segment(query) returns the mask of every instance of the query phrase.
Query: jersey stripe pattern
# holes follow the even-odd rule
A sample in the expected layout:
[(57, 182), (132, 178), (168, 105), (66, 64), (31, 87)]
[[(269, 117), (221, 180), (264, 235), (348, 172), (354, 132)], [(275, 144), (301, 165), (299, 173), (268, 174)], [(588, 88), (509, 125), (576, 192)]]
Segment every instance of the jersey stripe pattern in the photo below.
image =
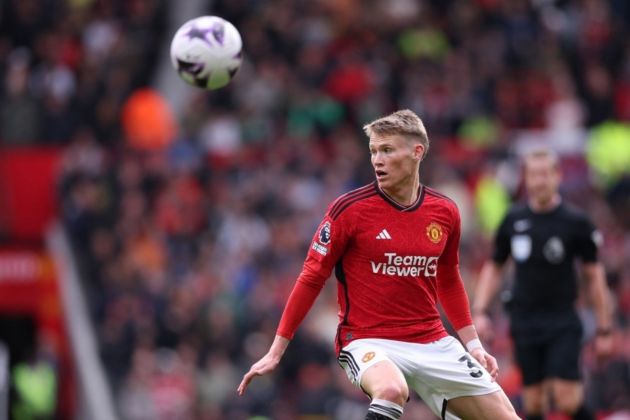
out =
[(342, 196), (334, 202), (329, 212), (330, 218), (334, 220), (346, 209), (353, 204), (365, 198), (371, 197), (377, 193), (371, 184), (366, 186), (358, 189)]

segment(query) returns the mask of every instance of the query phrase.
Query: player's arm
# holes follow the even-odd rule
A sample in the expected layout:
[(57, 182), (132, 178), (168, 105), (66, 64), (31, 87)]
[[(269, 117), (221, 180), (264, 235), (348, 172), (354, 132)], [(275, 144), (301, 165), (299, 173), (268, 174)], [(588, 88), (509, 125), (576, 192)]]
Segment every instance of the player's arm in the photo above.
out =
[(440, 267), (440, 276), (438, 284), (438, 298), (450, 323), (457, 332), (458, 336), (469, 352), (490, 374), (494, 379), (498, 374), (498, 365), (496, 359), (484, 350), (472, 320), (469, 308), (469, 300), (463, 284), (459, 270), (459, 265), (454, 266), (446, 266)]
[(303, 269), (294, 286), (285, 306), (275, 338), (268, 352), (257, 362), (252, 365), (250, 369), (244, 376), (237, 390), (239, 395), (243, 395), (248, 385), (254, 377), (263, 375), (274, 370), (280, 361), (285, 351), (299, 326), (309, 311), (320, 292), (331, 270), (312, 271), (308, 266), (309, 262), (308, 257)]
[(479, 338), (474, 325), (470, 325), (456, 331), (461, 341), (464, 342), (469, 353), (486, 369), (493, 379), (497, 378), (499, 372), (498, 363), (495, 357), (493, 356), (485, 350)]
[(308, 257), (303, 269), (295, 284), (286, 304), (273, 342), (268, 352), (257, 362), (252, 365), (250, 369), (244, 376), (237, 390), (239, 395), (243, 395), (247, 387), (253, 378), (257, 376), (261, 376), (274, 370), (279, 363), (297, 329), (313, 305), (325, 282), (330, 273), (324, 270), (314, 271), (309, 268), (309, 260)]
[(608, 289), (605, 277), (605, 271), (601, 262), (583, 263), (582, 268), (583, 275), (586, 282), (587, 291), (591, 301), (597, 322), (597, 328), (595, 346), (597, 353), (601, 356), (608, 356), (612, 350), (612, 342), (611, 337), (612, 327), (612, 323)]
[(245, 374), (237, 390), (238, 394), (242, 396), (252, 379), (256, 376), (261, 376), (272, 371), (276, 368), (280, 361), (289, 344), (290, 340), (277, 334), (267, 354), (251, 366), (250, 370)]
[(254, 377), (263, 375), (272, 371), (276, 368), (295, 333), (297, 329), (307, 315), (331, 273), (334, 265), (345, 248), (347, 235), (340, 222), (335, 226), (333, 221), (326, 217), (314, 237), (302, 270), (287, 301), (273, 342), (268, 352), (258, 361), (252, 365), (250, 369), (244, 376), (237, 390), (239, 395), (243, 395), (248, 385)]
[(498, 366), (495, 358), (485, 351), (478, 336), (471, 317), (469, 301), (459, 269), (459, 251), (461, 224), (458, 208), (452, 208), (452, 214), (453, 218), (450, 232), (443, 252), (440, 258), (440, 264), (438, 269), (437, 288), (437, 297), (449, 321), (472, 356), (480, 362), (483, 367), (487, 369), (494, 379), (498, 373)]

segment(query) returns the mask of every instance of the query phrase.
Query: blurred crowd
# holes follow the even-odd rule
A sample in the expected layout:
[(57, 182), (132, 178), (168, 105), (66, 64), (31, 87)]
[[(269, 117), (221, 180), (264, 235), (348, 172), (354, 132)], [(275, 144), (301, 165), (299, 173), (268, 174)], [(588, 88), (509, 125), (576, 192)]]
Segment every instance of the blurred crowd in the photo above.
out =
[[(208, 0), (206, 12), (231, 20), (243, 35), (245, 62), (231, 85), (217, 92), (195, 91), (186, 107), (177, 111), (179, 129), (168, 146), (135, 148), (120, 123), (121, 110), (130, 94), (150, 85), (157, 71), (159, 51), (168, 44), (166, 0), (6, 0), (0, 9), (0, 146), (59, 145), (65, 148), (59, 187), (63, 221), (74, 243), (101, 352), (120, 415), (126, 419), (363, 419), (368, 402), (363, 394), (351, 386), (332, 356), (336, 311), (335, 278), (331, 278), (274, 376), (257, 380), (244, 398), (234, 392), (242, 374), (269, 346), (285, 301), (299, 271), (316, 226), (334, 197), (373, 180), (361, 124), (396, 109), (411, 108), (425, 121), (432, 144), (428, 159), (421, 166), (421, 180), (455, 199), (462, 214), (461, 266), (467, 288), (472, 289), (480, 265), (489, 254), (493, 228), (510, 202), (523, 198), (516, 157), (523, 149), (542, 142), (559, 151), (565, 176), (563, 195), (589, 213), (605, 236), (602, 254), (614, 303), (616, 352), (608, 361), (596, 360), (587, 341), (583, 365), (589, 401), (601, 414), (630, 411), (630, 184), (630, 3), (624, 0), (268, 0)], [(491, 345), (502, 367), (501, 383), (518, 409), (520, 402), (519, 374), (512, 363), (505, 316), (499, 303), (494, 308), (498, 334)], [(432, 418), (422, 403), (413, 398), (403, 418)], [(595, 328), (587, 302), (582, 302), (587, 340)]]

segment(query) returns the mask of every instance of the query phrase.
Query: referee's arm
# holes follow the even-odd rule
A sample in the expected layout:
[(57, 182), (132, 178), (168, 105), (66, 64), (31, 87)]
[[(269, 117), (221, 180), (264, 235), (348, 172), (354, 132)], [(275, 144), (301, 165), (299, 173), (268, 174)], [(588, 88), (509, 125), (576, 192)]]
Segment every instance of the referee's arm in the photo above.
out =
[(492, 324), (487, 312), (490, 305), (501, 285), (502, 279), (502, 272), (503, 266), (493, 260), (487, 260), (482, 267), (474, 292), (473, 297), (472, 313), (475, 326), (479, 335), (482, 340), (487, 341), (492, 339)]
[(486, 314), (489, 307), (501, 284), (502, 278), (502, 268), (504, 267), (493, 260), (487, 260), (484, 264), (481, 270), (477, 284), (474, 293), (474, 303), (472, 307), (473, 314)]
[(597, 328), (595, 346), (596, 351), (599, 356), (607, 356), (612, 350), (612, 345), (611, 334), (612, 330), (611, 309), (609, 299), (609, 293), (605, 277), (605, 273), (603, 265), (599, 262), (582, 263), (582, 268), (583, 276), (586, 281), (586, 287), (593, 308), (597, 323)]
[(493, 340), (493, 328), (491, 319), (488, 315), (488, 311), (494, 298), (501, 286), (503, 268), (511, 253), (509, 226), (513, 221), (509, 213), (502, 221), (497, 230), (493, 243), (493, 254), (484, 264), (481, 270), (474, 290), (473, 297), (472, 313), (474, 324), (481, 339), (487, 341)]

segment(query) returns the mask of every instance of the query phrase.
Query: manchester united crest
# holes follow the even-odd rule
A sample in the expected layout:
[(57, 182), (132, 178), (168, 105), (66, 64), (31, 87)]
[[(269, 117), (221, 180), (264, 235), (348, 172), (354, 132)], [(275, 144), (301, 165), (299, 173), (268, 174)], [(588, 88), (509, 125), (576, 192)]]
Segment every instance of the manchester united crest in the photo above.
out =
[(432, 222), (427, 226), (426, 231), (427, 236), (431, 242), (438, 244), (442, 239), (443, 233), (441, 225), (435, 222)]
[(362, 358), (362, 362), (366, 363), (372, 360), (375, 356), (375, 352), (372, 351), (366, 352)]

